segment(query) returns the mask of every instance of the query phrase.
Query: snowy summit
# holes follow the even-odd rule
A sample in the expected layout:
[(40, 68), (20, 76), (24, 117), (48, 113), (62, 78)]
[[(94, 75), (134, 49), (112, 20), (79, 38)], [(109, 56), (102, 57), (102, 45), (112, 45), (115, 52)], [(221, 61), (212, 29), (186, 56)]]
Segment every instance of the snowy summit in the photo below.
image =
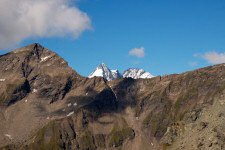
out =
[(146, 70), (135, 68), (137, 69), (127, 69), (125, 72), (124, 70), (123, 77), (126, 78), (130, 77), (134, 79), (145, 78), (150, 78), (154, 77), (154, 76), (150, 74), (151, 73), (144, 71)]
[(92, 78), (96, 76), (99, 77), (103, 77), (109, 81), (113, 80), (117, 78), (126, 78), (130, 77), (134, 79), (145, 78), (150, 78), (154, 77), (154, 76), (142, 69), (128, 69), (122, 74), (120, 74), (118, 70), (110, 70), (109, 68), (105, 67), (107, 66), (103, 63), (101, 64), (96, 68), (94, 72), (92, 72), (89, 76), (89, 78)]
[(91, 78), (95, 76), (99, 77), (103, 77), (109, 81), (113, 80), (117, 78), (121, 77), (121, 76), (118, 70), (110, 70), (109, 67), (108, 69), (104, 63), (101, 63), (95, 70), (95, 71), (90, 74), (89, 78)]

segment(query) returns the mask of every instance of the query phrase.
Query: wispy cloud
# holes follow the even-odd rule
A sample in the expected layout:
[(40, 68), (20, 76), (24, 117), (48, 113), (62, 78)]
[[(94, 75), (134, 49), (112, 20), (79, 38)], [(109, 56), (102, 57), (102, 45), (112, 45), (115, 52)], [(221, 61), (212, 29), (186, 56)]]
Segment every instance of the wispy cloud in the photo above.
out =
[(198, 57), (199, 55), (200, 54), (197, 53), (193, 54), (193, 57)]
[(88, 29), (91, 29), (91, 21), (87, 14), (78, 9), (76, 6), (70, 4), (70, 0), (34, 0), (36, 1), (30, 0), (0, 0), (0, 49), (4, 49), (9, 48), (15, 45), (28, 38), (33, 37), (49, 37), (70, 35), (75, 38), (79, 37), (82, 32)]
[(225, 51), (224, 53), (210, 52), (206, 52), (203, 56), (202, 54), (202, 58), (203, 58), (209, 62), (207, 63), (217, 64), (221, 63), (225, 63)]
[(143, 58), (145, 55), (144, 49), (145, 51), (144, 47), (139, 47), (141, 48), (135, 48), (129, 51), (129, 55), (131, 55), (141, 58)]
[(192, 67), (197, 66), (197, 62), (189, 62), (189, 65)]

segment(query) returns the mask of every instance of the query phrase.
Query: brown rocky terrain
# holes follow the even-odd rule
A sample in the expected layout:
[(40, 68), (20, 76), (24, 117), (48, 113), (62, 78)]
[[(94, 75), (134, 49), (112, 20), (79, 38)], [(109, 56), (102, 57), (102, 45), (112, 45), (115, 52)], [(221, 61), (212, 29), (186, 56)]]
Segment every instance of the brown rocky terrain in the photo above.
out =
[(106, 149), (152, 150), (163, 149), (225, 149), (225, 96), (225, 64), (221, 64), (179, 74), (160, 76), (149, 79), (139, 79), (135, 80), (130, 78), (118, 79), (111, 81), (107, 81), (101, 77), (87, 78), (81, 76), (68, 66), (67, 62), (60, 57), (55, 53), (35, 43), (1, 56), (0, 59), (0, 149), (31, 149), (35, 150), (56, 149), (69, 149), (92, 150), (97, 149), (101, 150)]

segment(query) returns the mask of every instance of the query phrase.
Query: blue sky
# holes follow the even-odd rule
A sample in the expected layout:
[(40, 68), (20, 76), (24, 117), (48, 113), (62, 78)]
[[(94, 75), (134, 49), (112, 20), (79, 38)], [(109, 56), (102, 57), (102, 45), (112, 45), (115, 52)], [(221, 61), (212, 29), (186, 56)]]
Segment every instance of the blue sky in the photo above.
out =
[[(67, 31), (63, 34), (54, 34), (48, 37), (48, 31), (44, 34), (30, 35), (16, 43), (12, 43), (17, 48), (36, 42), (57, 53), (67, 61), (71, 67), (84, 76), (88, 76), (102, 61), (111, 69), (117, 69), (121, 72), (129, 68), (141, 68), (156, 76), (157, 75), (179, 73), (219, 63), (225, 63), (225, 0), (131, 0), (81, 0), (70, 2), (67, 7), (78, 8), (80, 12), (85, 13), (90, 20), (90, 26), (84, 29), (79, 30), (81, 33), (76, 38)], [(131, 55), (130, 51), (136, 48), (137, 52), (142, 48), (144, 54), (138, 57), (138, 54)], [(10, 49), (5, 47), (1, 49), (0, 54), (6, 53), (5, 49)], [(1, 33), (1, 20), (0, 22), (0, 35)]]

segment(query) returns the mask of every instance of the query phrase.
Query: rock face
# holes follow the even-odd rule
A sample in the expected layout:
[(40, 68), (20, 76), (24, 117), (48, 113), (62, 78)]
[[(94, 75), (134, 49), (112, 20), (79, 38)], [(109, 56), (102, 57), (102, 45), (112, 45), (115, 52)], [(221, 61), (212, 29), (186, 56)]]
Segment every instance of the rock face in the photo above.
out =
[(80, 150), (109, 149), (149, 150), (168, 149), (225, 149), (224, 140), (225, 131), (224, 127), (225, 83), (225, 64), (221, 64), (183, 73), (163, 76), (159, 76), (148, 79), (139, 79), (135, 80), (131, 78), (117, 79), (109, 82), (105, 79), (101, 77), (86, 78), (81, 76), (68, 66), (65, 60), (64, 60), (55, 53), (35, 43), (14, 51), (10, 53), (0, 56), (0, 79), (0, 149), (10, 149), (14, 150), (23, 149), (33, 150), (40, 149), (76, 149)]
[[(1, 122), (0, 127), (0, 145), (11, 143), (11, 141), (18, 143), (22, 143), (31, 137), (35, 133), (37, 129), (49, 122), (50, 120), (65, 117), (73, 112), (74, 108), (85, 107), (89, 108), (94, 111), (99, 112), (107, 111), (115, 109), (116, 105), (115, 96), (111, 89), (108, 86), (103, 78), (97, 78), (89, 79), (81, 76), (68, 66), (66, 61), (64, 60), (55, 53), (35, 43), (14, 51), (10, 53), (0, 56), (0, 63), (2, 67), (0, 69), (0, 78), (2, 79), (0, 83), (0, 118)], [(105, 102), (103, 97), (107, 97)], [(10, 137), (4, 135), (10, 135)]]
[(120, 74), (118, 70), (111, 70), (112, 74), (114, 78), (114, 79), (119, 78), (123, 78), (121, 74)]
[(7, 54), (0, 57), (1, 66), (1, 78), (4, 78), (4, 82), (1, 82), (1, 89), (0, 93), (2, 93), (2, 97), (5, 97), (1, 101), (2, 105), (10, 105), (22, 99), (30, 93), (36, 93), (41, 97), (48, 97), (51, 103), (60, 99), (63, 99), (71, 87), (72, 81), (75, 82), (81, 77), (75, 71), (68, 67), (67, 62), (60, 57), (55, 53), (45, 48), (38, 44), (33, 44), (19, 49)]

